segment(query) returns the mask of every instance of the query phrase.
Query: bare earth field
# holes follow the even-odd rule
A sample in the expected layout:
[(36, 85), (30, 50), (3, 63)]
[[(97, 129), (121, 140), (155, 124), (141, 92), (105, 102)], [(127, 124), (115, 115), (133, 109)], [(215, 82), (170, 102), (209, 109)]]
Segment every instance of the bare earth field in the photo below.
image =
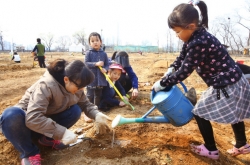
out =
[[(222, 124), (212, 123), (217, 146), (220, 151), (220, 158), (216, 161), (205, 158), (192, 153), (189, 146), (192, 143), (199, 144), (204, 143), (194, 118), (187, 124), (181, 127), (176, 127), (170, 124), (140, 123), (127, 124), (116, 127), (110, 134), (100, 137), (93, 135), (93, 123), (87, 123), (81, 118), (71, 130), (84, 130), (78, 134), (86, 133), (86, 137), (91, 137), (92, 141), (85, 141), (69, 148), (60, 151), (52, 150), (51, 148), (40, 146), (43, 165), (81, 165), (85, 164), (92, 165), (189, 165), (250, 165), (250, 154), (246, 155), (240, 155), (236, 157), (232, 157), (226, 153), (227, 149), (231, 148), (234, 141), (234, 136), (230, 125), (226, 124)], [(146, 54), (142, 56), (138, 54), (130, 54), (130, 62), (139, 78), (139, 95), (138, 99), (129, 102), (136, 108), (133, 112), (129, 107), (115, 108), (105, 114), (113, 118), (120, 113), (123, 117), (140, 117), (146, 113), (152, 106), (150, 99), (150, 89), (153, 83), (161, 77), (166, 70), (167, 66), (175, 59), (176, 55), (170, 54)], [(0, 54), (0, 114), (4, 109), (17, 103), (24, 93), (26, 89), (34, 83), (44, 73), (45, 68), (33, 67), (33, 59), (30, 53), (20, 53), (22, 61), (20, 64), (12, 63), (8, 54)], [(8, 140), (0, 133), (0, 165), (16, 165), (20, 164), (19, 154)], [(195, 72), (184, 82), (188, 89), (194, 87), (199, 98), (202, 91), (206, 90), (206, 86)], [(47, 53), (45, 59), (49, 61), (58, 58), (64, 58), (68, 60), (80, 59), (84, 61), (84, 56), (79, 53), (61, 53)], [(248, 142), (250, 143), (250, 122), (245, 122)], [(232, 57), (236, 60), (240, 59), (245, 61), (244, 63), (250, 65), (250, 57)], [(160, 115), (156, 109), (151, 115)], [(109, 52), (107, 56), (112, 56)]]

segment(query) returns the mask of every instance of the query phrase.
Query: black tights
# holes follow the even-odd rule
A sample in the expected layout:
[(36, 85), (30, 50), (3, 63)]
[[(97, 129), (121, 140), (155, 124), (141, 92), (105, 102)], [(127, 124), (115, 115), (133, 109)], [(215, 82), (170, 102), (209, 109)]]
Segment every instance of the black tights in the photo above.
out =
[(247, 141), (245, 131), (245, 126), (243, 121), (235, 124), (231, 124), (231, 126), (232, 126), (235, 137), (236, 143), (235, 147), (238, 148), (239, 148), (245, 145)]
[[(209, 120), (206, 120), (196, 115), (194, 115), (194, 116), (196, 120), (200, 131), (204, 140), (205, 144), (204, 144), (206, 148), (210, 151), (214, 151), (217, 150), (214, 138), (212, 126)], [(236, 143), (235, 147), (238, 148), (239, 148), (245, 145), (246, 143), (245, 126), (243, 121), (235, 124), (231, 124), (231, 126), (232, 126), (236, 141)]]

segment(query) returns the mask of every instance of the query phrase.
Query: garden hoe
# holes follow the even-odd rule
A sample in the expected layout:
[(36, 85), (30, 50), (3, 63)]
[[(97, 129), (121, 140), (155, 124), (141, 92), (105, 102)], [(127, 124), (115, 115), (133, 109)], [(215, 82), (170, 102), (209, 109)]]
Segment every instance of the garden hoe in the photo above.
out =
[[(115, 90), (116, 92), (125, 104), (129, 105), (133, 111), (135, 108), (132, 106), (134, 105), (132, 105), (127, 101), (125, 100), (116, 87), (107, 75), (106, 73), (103, 73), (106, 78), (106, 79), (109, 83)], [(102, 67), (100, 66), (99, 67), (99, 68), (102, 72)]]

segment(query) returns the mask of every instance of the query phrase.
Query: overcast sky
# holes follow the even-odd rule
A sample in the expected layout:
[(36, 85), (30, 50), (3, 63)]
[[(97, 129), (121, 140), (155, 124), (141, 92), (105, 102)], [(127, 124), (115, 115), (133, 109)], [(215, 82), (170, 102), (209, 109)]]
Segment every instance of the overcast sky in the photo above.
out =
[[(187, 3), (187, 1), (181, 0), (96, 0), (13, 0), (0, 0), (0, 9), (1, 13), (0, 28), (5, 39), (9, 40), (13, 39), (14, 43), (26, 45), (31, 44), (36, 44), (36, 38), (42, 33), (51, 33), (55, 35), (55, 37), (66, 35), (72, 36), (73, 33), (83, 28), (84, 28), (87, 35), (94, 31), (101, 33), (106, 41), (113, 44), (118, 39), (124, 43), (135, 44), (140, 43), (143, 41), (149, 41), (155, 45), (157, 40), (157, 35), (161, 39), (166, 37), (166, 32), (168, 28), (167, 23), (167, 18), (175, 6), (181, 3)], [(229, 0), (225, 1), (219, 0), (205, 0), (208, 7), (209, 22), (217, 17), (227, 16), (237, 10), (243, 7), (244, 0)]]

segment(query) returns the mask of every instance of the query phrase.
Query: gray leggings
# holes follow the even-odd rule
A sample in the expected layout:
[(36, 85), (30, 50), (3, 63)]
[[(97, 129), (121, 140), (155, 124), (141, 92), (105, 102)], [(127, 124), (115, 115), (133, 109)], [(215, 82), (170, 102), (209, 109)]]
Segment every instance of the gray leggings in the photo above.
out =
[(102, 93), (102, 87), (87, 87), (87, 96), (90, 102), (98, 106), (99, 106)]

